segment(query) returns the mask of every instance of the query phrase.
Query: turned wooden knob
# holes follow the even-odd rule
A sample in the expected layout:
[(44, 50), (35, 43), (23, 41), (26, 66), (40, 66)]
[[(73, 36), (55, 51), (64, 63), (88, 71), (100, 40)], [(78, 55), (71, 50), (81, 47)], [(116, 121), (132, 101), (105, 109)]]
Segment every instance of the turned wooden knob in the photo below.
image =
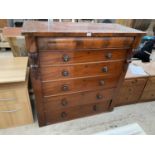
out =
[(103, 86), (105, 84), (104, 80), (100, 80), (99, 83), (99, 85)]
[(99, 93), (96, 95), (97, 100), (98, 99), (102, 99), (103, 97), (103, 95)]
[(107, 59), (111, 59), (112, 57), (112, 53), (107, 53), (106, 56)]
[(68, 62), (70, 59), (71, 58), (67, 55), (63, 55), (62, 59), (63, 59), (64, 62)]
[(62, 88), (63, 91), (68, 91), (69, 89), (70, 88), (66, 85), (63, 85)]
[(102, 72), (106, 73), (107, 71), (108, 73), (108, 67), (106, 66), (102, 68)]
[(66, 99), (64, 99), (66, 98), (62, 99), (61, 104), (63, 106), (67, 106), (68, 103)]
[(69, 74), (70, 73), (66, 70), (63, 70), (62, 73), (63, 76), (68, 76)]

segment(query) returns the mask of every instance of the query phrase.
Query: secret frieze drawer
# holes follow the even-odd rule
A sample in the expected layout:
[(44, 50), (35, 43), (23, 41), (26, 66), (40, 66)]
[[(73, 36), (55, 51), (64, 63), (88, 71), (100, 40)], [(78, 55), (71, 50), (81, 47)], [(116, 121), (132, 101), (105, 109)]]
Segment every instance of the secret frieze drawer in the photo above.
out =
[(99, 89), (101, 90), (88, 91), (84, 92), (74, 93), (66, 95), (52, 96), (44, 96), (43, 98), (45, 109), (45, 111), (49, 109), (54, 110), (54, 111), (58, 109), (62, 109), (70, 107), (82, 105), (101, 102), (108, 100), (111, 100), (113, 95), (114, 89), (105, 89), (107, 90)]
[(124, 66), (124, 61), (111, 62), (109, 61), (110, 62), (94, 63), (83, 64), (73, 65), (66, 65), (60, 66), (54, 65), (56, 66), (51, 66), (43, 68), (41, 66), (41, 74), (42, 80), (43, 82), (48, 81), (64, 79), (71, 78), (85, 77), (94, 76), (109, 76), (111, 77), (116, 76), (114, 77), (119, 76)]
[(116, 87), (117, 83), (119, 77), (107, 78), (106, 78), (102, 76), (97, 76), (99, 77), (83, 78), (76, 79), (70, 80), (65, 80), (49, 82), (42, 82), (43, 94), (46, 96), (52, 95), (67, 94), (73, 92), (86, 91), (96, 89), (98, 89), (105, 88), (103, 89)]
[(41, 51), (39, 55), (40, 63), (41, 66), (45, 66), (45, 67), (49, 65), (58, 64), (69, 64), (78, 63), (95, 62), (101, 61), (118, 60), (123, 60), (125, 59), (127, 54), (127, 50), (125, 49), (108, 49), (106, 50), (82, 50), (76, 51), (71, 50), (61, 51), (63, 50), (57, 51)]
[(80, 49), (94, 49), (111, 48), (129, 48), (132, 44), (134, 40), (134, 37), (75, 37), (77, 38), (71, 37), (60, 37), (62, 38), (56, 37), (38, 37), (37, 39), (38, 49), (41, 50), (63, 50)]

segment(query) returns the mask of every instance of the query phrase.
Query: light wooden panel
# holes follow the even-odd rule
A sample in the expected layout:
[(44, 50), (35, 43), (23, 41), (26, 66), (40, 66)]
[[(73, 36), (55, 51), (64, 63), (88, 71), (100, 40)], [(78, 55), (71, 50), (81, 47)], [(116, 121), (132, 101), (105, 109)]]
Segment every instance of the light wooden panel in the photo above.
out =
[(16, 57), (23, 56), (27, 56), (27, 53), (25, 45), (25, 37), (21, 35), (21, 32), (22, 28), (9, 27), (5, 27), (3, 30), (3, 36), (6, 38), (10, 45), (11, 49), (12, 53), (13, 51), (13, 56)]
[(27, 57), (10, 58), (6, 58), (2, 57), (4, 58), (0, 58), (0, 83), (4, 83), (19, 82), (25, 81), (27, 67), (28, 59)]
[(25, 82), (6, 84), (0, 84), (0, 128), (4, 128), (13, 127), (17, 126), (22, 125), (33, 123), (33, 119), (31, 107), (28, 91), (27, 84), (28, 86), (28, 75)]

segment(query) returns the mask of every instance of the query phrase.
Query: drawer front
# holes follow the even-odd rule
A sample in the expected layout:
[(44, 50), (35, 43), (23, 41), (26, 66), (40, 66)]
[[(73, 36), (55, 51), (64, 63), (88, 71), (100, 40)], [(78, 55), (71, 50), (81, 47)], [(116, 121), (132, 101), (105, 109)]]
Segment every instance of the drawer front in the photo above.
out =
[(14, 90), (0, 90), (0, 105), (9, 104), (16, 104), (17, 102), (16, 91)]
[(105, 90), (100, 90), (85, 92), (77, 93), (73, 94), (63, 95), (52, 97), (44, 97), (44, 101), (45, 109), (50, 109), (54, 111), (57, 109), (64, 109), (69, 107), (73, 107), (75, 106), (88, 104), (100, 102), (107, 100), (111, 100), (113, 95), (114, 89), (107, 89)]
[(48, 109), (45, 114), (46, 114), (46, 120), (47, 124), (59, 122), (64, 121), (70, 120), (76, 118), (82, 117), (95, 114), (107, 111), (109, 110), (109, 107), (110, 101), (103, 101), (105, 102), (93, 104), (87, 105), (78, 106), (69, 108), (63, 110), (55, 111), (51, 111), (51, 109)]
[(112, 50), (89, 50), (83, 51), (85, 50), (75, 51), (43, 51), (39, 53), (40, 57), (40, 62), (41, 66), (44, 66), (56, 64), (67, 64), (80, 63), (93, 62), (102, 61), (117, 60), (121, 60), (125, 59), (127, 54), (127, 50), (119, 49), (114, 49), (116, 50), (110, 49)]
[(144, 101), (147, 100), (145, 101), (150, 100), (155, 100), (155, 91), (154, 90), (152, 91), (144, 91), (142, 95), (140, 100), (143, 101)]
[(41, 37), (37, 39), (37, 42), (39, 50), (63, 50), (80, 49), (94, 49), (111, 48), (129, 48), (132, 44), (134, 40), (134, 38), (132, 37), (75, 37), (77, 38), (67, 37), (56, 38), (48, 37)]
[(104, 88), (104, 89), (116, 87), (118, 79), (118, 77), (114, 78), (96, 77), (91, 78), (76, 79), (72, 80), (63, 80), (56, 82), (46, 82), (42, 84), (43, 92), (44, 96), (64, 94), (75, 92), (82, 91), (87, 91), (91, 90), (100, 89)]
[(26, 104), (22, 103), (20, 104), (12, 104), (0, 105), (0, 128), (5, 128), (17, 126), (22, 125), (29, 123), (32, 123), (32, 114), (28, 111), (30, 111), (28, 106)]
[(95, 76), (99, 75), (100, 76), (108, 76), (113, 77), (111, 76), (116, 76), (120, 75), (121, 71), (122, 71), (124, 62), (123, 61), (120, 61), (116, 62), (110, 62), (98, 63), (77, 65), (59, 66), (54, 66), (43, 68), (41, 68), (41, 72), (42, 80), (48, 82), (46, 81), (55, 80), (71, 78), (84, 77)]
[(130, 87), (136, 85), (145, 85), (146, 81), (147, 83), (147, 78), (136, 78), (134, 79), (125, 79), (123, 85), (123, 86), (127, 86)]
[(121, 88), (119, 95), (118, 94), (117, 102), (116, 106), (126, 105), (127, 104), (139, 102), (138, 101), (143, 91), (144, 87), (145, 86), (136, 86), (138, 85), (130, 87), (125, 87)]

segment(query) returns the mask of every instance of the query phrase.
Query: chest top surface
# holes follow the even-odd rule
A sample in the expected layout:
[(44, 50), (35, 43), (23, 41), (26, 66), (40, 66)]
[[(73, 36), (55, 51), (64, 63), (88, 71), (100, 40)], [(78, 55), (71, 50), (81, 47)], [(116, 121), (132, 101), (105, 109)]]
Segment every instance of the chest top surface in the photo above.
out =
[[(127, 71), (126, 74), (125, 79), (129, 79), (132, 78), (130, 79), (135, 78), (146, 77), (150, 76), (149, 75), (146, 71), (144, 66), (142, 65), (139, 64), (141, 63), (137, 63), (140, 61), (135, 62), (137, 61), (133, 61), (129, 66)], [(135, 73), (136, 71), (133, 72), (131, 68), (131, 66), (140, 67), (144, 70), (144, 73), (139, 74), (141, 73), (138, 73), (137, 74)]]
[(27, 68), (28, 58), (26, 57), (19, 57), (15, 58), (0, 58), (0, 84), (5, 83), (21, 82), (25, 81), (26, 77)]
[(155, 76), (155, 62), (151, 61), (153, 62), (144, 63), (140, 61), (135, 61), (134, 64), (137, 64), (135, 65), (140, 66), (144, 68), (145, 72), (151, 76)]
[(45, 36), (63, 36), (67, 37), (74, 36), (78, 37), (87, 36), (121, 36), (119, 35), (126, 36), (137, 36), (137, 35), (141, 36), (145, 34), (146, 33), (132, 28), (131, 28), (117, 24), (112, 23), (83, 23), (61, 22), (50, 22), (30, 21), (26, 21), (23, 26), (22, 33), (22, 34), (26, 35)]

